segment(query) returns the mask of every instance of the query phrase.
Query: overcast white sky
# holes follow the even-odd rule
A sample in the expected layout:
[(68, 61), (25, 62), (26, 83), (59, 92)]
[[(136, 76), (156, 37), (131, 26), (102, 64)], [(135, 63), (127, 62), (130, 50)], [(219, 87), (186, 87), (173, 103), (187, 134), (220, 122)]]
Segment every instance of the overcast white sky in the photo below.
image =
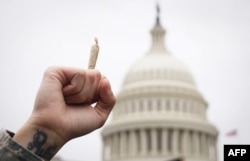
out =
[[(97, 68), (109, 78), (113, 86), (113, 90), (117, 93), (121, 86), (122, 81), (131, 64), (144, 55), (150, 47), (151, 39), (149, 32), (155, 22), (156, 11), (155, 7), (156, 1), (161, 5), (161, 22), (167, 31), (166, 40), (166, 46), (170, 52), (188, 66), (196, 81), (197, 87), (209, 103), (207, 114), (209, 120), (218, 128), (220, 133), (218, 145), (220, 161), (222, 161), (223, 143), (233, 143), (250, 144), (250, 106), (250, 77), (249, 73), (250, 65), (250, 0), (244, 0), (163, 0), (123, 0), (94, 0), (90, 1), (84, 0), (45, 0), (41, 1), (33, 0), (0, 0), (0, 72), (1, 76), (0, 83), (0, 127), (15, 131), (23, 124), (30, 114), (38, 87), (45, 69), (50, 66), (59, 65), (86, 68), (88, 60), (89, 51), (94, 37), (98, 37), (101, 48)], [(67, 144), (59, 153), (62, 158), (86, 161), (101, 161), (101, 144), (100, 129), (84, 137), (74, 140)], [(236, 137), (226, 137), (225, 133), (236, 128), (239, 132)]]

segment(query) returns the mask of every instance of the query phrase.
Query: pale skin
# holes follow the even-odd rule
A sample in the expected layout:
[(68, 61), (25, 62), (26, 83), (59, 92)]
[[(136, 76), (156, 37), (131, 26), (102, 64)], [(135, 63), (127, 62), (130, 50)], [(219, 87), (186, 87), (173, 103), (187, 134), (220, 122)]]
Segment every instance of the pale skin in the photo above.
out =
[[(26, 123), (18, 130), (13, 139), (20, 144), (36, 154), (45, 160), (50, 160), (58, 151), (66, 143), (72, 139), (85, 135), (103, 126), (109, 115), (115, 103), (115, 97), (113, 93), (108, 79), (97, 70), (92, 69), (90, 70), (86, 70), (73, 68), (59, 67), (54, 67), (46, 70), (40, 87), (37, 94), (36, 99), (32, 113)], [(93, 108), (93, 103), (96, 103)]]

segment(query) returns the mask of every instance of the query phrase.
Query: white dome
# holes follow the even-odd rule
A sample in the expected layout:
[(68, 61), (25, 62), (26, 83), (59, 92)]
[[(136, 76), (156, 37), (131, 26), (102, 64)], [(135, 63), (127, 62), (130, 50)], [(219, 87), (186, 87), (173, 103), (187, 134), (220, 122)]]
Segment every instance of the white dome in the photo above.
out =
[(129, 97), (135, 98), (139, 95), (143, 95), (145, 96), (152, 95), (156, 96), (157, 95), (172, 96), (174, 95), (180, 97), (191, 97), (194, 99), (196, 99), (205, 104), (207, 104), (201, 93), (197, 90), (196, 85), (190, 72), (189, 71), (187, 66), (177, 59), (173, 57), (166, 51), (157, 51), (153, 50), (148, 53), (135, 62), (128, 71), (126, 75), (120, 92), (117, 97), (118, 101), (119, 100)]
[(144, 56), (133, 64), (129, 70), (124, 80), (123, 86), (125, 86), (131, 83), (139, 82), (144, 81), (155, 80), (170, 81), (168, 82), (173, 81), (177, 83), (182, 83), (192, 85), (194, 86), (195, 84), (191, 75), (187, 67), (183, 63), (166, 53), (158, 54), (151, 53)]

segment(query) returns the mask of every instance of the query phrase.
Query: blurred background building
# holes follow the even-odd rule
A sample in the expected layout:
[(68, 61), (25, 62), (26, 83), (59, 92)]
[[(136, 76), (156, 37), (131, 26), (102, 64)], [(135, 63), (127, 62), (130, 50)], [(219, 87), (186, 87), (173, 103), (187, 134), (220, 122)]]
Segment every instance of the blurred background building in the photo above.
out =
[(183, 157), (185, 161), (217, 161), (217, 142), (218, 130), (206, 119), (206, 113), (208, 106), (207, 102), (197, 88), (192, 76), (186, 65), (173, 57), (164, 45), (164, 41), (165, 31), (160, 22), (159, 7), (157, 7), (157, 15), (155, 25), (151, 31), (152, 43), (150, 50), (141, 58), (132, 65), (125, 78), (120, 91), (117, 96), (117, 102), (113, 111), (112, 119), (108, 125), (102, 130), (103, 148), (103, 161), (163, 161), (170, 160), (177, 157)]

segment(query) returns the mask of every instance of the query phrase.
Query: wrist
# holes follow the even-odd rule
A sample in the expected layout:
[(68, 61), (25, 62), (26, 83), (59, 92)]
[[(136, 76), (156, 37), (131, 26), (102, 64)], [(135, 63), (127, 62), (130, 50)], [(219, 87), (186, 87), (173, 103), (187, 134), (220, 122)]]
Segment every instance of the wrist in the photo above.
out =
[(34, 126), (27, 124), (29, 125), (25, 125), (19, 130), (17, 132), (14, 136), (13, 139), (15, 141), (38, 156), (46, 160), (50, 160), (60, 149), (65, 143), (54, 131), (38, 126)]

